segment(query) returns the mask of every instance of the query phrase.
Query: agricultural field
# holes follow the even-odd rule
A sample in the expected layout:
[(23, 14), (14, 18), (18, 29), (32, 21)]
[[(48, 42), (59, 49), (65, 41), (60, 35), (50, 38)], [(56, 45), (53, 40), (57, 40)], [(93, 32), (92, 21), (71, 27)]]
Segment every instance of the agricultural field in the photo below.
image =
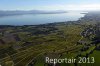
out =
[(77, 61), (74, 63), (68, 64), (70, 63), (55, 64), (55, 66), (88, 66), (96, 66), (96, 64), (100, 64), (99, 62), (100, 60), (99, 56), (100, 54), (100, 18), (99, 14), (98, 14), (94, 12), (92, 14), (91, 12), (87, 14), (86, 13), (85, 17), (84, 17), (77, 21), (62, 22), (58, 23), (51, 23), (40, 25), (32, 25), (16, 26), (4, 25), (0, 25), (0, 65), (5, 66), (54, 66), (54, 64), (49, 64), (45, 63), (45, 57), (58, 58), (70, 58), (72, 57), (77, 59), (80, 57), (87, 57), (85, 58), (91, 57), (89, 58), (94, 57), (95, 61), (95, 63), (80, 63), (80, 65)]

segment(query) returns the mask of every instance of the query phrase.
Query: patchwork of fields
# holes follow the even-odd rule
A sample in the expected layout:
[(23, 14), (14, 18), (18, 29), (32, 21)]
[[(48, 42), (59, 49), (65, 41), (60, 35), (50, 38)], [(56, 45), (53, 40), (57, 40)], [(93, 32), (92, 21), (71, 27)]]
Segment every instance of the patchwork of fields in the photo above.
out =
[(91, 66), (97, 66), (98, 63), (99, 65), (100, 57), (99, 59), (100, 51), (100, 15), (99, 13), (92, 12), (91, 14), (91, 12), (87, 14), (86, 13), (85, 17), (84, 17), (77, 21), (62, 22), (58, 23), (52, 23), (40, 25), (29, 25), (19, 26), (1, 25), (0, 28), (0, 64), (3, 66), (54, 66), (54, 64), (49, 64), (45, 63), (45, 57), (58, 58), (70, 58), (72, 57), (77, 59), (79, 57), (86, 57), (86, 58), (90, 57), (94, 57), (95, 61), (95, 63), (88, 63), (80, 64), (76, 61), (75, 63), (69, 64), (64, 63), (62, 64), (56, 64), (55, 66)]

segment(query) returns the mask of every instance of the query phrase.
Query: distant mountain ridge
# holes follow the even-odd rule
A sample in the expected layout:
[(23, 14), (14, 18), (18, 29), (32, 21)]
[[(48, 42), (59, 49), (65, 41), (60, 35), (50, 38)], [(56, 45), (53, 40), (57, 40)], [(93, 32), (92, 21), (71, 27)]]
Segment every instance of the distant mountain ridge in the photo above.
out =
[(20, 10), (10, 11), (6, 11), (0, 10), (0, 16), (7, 16), (18, 15), (31, 14), (50, 14), (63, 13), (67, 13), (67, 11), (57, 10), (53, 11), (49, 11), (37, 10), (32, 10), (28, 11)]

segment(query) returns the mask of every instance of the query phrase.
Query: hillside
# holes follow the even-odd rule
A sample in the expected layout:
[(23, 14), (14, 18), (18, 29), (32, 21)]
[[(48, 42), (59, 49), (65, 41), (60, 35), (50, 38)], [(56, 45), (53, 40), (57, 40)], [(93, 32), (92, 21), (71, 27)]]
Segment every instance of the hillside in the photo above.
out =
[(54, 66), (67, 66), (65, 65), (74, 66), (92, 66), (90, 65), (95, 66), (100, 64), (99, 62), (100, 60), (98, 59), (100, 54), (100, 19), (100, 12), (89, 12), (82, 18), (77, 21), (62, 22), (58, 23), (51, 23), (40, 25), (32, 25), (16, 26), (4, 25), (0, 25), (0, 64), (3, 66), (53, 66), (53, 64), (49, 64), (45, 63), (45, 57), (58, 58), (69, 58), (73, 57), (77, 59), (79, 57), (86, 57), (86, 58), (90, 57), (94, 57), (95, 59), (95, 63), (92, 63), (78, 64), (78, 62), (70, 64), (62, 63), (64, 64), (57, 64)]
[(56, 14), (63, 13), (67, 13), (67, 11), (58, 10), (52, 11), (39, 10), (31, 10), (27, 11), (21, 10), (16, 10), (8, 11), (4, 10), (6, 11), (1, 10), (0, 13), (0, 17), (9, 16), (20, 15), (33, 14)]

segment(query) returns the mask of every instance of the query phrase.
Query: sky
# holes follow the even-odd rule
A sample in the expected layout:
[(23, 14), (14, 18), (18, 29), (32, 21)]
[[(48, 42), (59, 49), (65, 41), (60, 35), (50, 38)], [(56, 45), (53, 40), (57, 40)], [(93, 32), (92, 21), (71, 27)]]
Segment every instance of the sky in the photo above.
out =
[(100, 0), (0, 0), (0, 10), (100, 10)]

